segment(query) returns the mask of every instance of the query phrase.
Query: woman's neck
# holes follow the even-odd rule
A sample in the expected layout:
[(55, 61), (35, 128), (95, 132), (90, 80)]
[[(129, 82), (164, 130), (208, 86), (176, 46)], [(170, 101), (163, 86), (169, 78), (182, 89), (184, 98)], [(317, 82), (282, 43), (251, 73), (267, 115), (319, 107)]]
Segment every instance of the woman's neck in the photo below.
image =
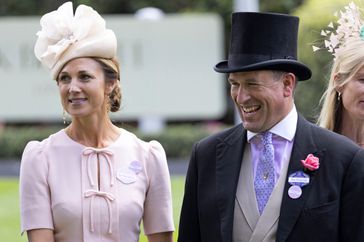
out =
[(364, 147), (364, 121), (362, 120), (355, 119), (346, 114), (347, 115), (343, 114), (341, 126), (340, 130), (340, 134), (341, 134), (347, 137), (352, 140), (359, 145), (359, 146)]
[(117, 140), (121, 132), (119, 128), (112, 124), (111, 120), (107, 117), (102, 119), (84, 119), (74, 118), (72, 122), (65, 130), (68, 136), (75, 141), (85, 146), (90, 147), (99, 148), (103, 148), (108, 146)]

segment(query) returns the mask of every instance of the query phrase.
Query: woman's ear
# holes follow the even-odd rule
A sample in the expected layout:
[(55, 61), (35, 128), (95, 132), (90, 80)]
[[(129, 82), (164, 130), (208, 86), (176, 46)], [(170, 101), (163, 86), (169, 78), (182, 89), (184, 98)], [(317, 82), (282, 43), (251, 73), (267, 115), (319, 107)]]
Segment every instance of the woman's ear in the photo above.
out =
[(333, 77), (334, 85), (336, 92), (341, 93), (342, 93), (343, 89), (343, 88), (342, 84), (341, 86), (339, 82), (340, 80), (340, 75), (341, 74), (338, 73), (334, 74), (334, 79)]
[(106, 82), (105, 89), (105, 94), (109, 95), (114, 89), (117, 82), (117, 80), (109, 80)]

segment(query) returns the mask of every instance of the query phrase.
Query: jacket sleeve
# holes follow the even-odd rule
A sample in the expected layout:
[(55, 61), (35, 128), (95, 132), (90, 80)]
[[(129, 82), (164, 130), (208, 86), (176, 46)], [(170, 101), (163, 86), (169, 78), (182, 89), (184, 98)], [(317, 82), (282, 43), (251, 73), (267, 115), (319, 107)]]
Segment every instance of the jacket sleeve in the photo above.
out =
[(193, 148), (191, 157), (187, 173), (185, 185), (185, 189), (183, 201), (181, 213), (179, 227), (179, 231), (178, 242), (201, 242), (200, 234), (200, 230), (198, 204), (197, 190), (198, 178), (198, 173), (196, 155), (196, 151), (199, 144), (195, 144)]
[(355, 242), (364, 241), (364, 208), (363, 204), (364, 198), (364, 150), (360, 149), (355, 155), (348, 169), (343, 181), (343, 184), (340, 209), (340, 218), (341, 218), (339, 227), (340, 233), (340, 241), (350, 241)]

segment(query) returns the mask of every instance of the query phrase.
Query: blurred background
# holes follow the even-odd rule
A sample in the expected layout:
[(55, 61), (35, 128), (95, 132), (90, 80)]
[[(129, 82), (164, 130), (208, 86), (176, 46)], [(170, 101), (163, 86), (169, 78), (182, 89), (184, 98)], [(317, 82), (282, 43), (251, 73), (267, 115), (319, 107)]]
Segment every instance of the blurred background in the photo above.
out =
[[(323, 46), (324, 37), (319, 34), (330, 22), (336, 20), (333, 14), (351, 1), (345, 0), (178, 0), (171, 1), (158, 0), (73, 0), (74, 8), (80, 4), (86, 4), (97, 10), (106, 20), (107, 28), (113, 29), (118, 39), (118, 56), (121, 63), (121, 81), (123, 96), (122, 109), (111, 117), (117, 125), (136, 133), (144, 140), (158, 139), (166, 150), (172, 178), (176, 228), (178, 223), (180, 205), (183, 194), (184, 178), (188, 163), (189, 153), (194, 142), (208, 135), (238, 123), (231, 99), (226, 75), (215, 73), (212, 68), (217, 62), (226, 59), (230, 40), (230, 20), (232, 11), (253, 11), (287, 13), (300, 17), (299, 45), (298, 58), (310, 67), (313, 73), (311, 80), (299, 83), (295, 96), (297, 109), (310, 121), (315, 122), (320, 108), (319, 102), (328, 79), (332, 58), (326, 51), (312, 52), (312, 45)], [(46, 0), (2, 0), (0, 6), (0, 90), (0, 241), (26, 241), (24, 236), (20, 238), (19, 229), (18, 194), (18, 173), (22, 151), (29, 140), (42, 140), (50, 134), (67, 126), (62, 121), (63, 110), (60, 104), (56, 83), (50, 77), (49, 72), (40, 65), (33, 53), (33, 49), (39, 25), (40, 16), (56, 9), (66, 1)]]

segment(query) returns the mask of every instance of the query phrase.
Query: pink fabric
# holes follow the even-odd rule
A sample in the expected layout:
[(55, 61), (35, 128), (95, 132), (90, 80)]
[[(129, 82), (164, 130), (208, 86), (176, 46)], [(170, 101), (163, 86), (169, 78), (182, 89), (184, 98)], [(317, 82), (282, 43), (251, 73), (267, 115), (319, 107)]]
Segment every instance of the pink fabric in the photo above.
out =
[[(33, 229), (42, 228), (54, 229), (55, 242), (87, 241), (138, 242), (140, 230), (140, 221), (143, 220), (145, 233), (149, 234), (174, 230), (172, 210), (170, 179), (164, 150), (158, 142), (152, 141), (148, 143), (140, 140), (134, 134), (122, 129), (120, 137), (111, 146), (101, 149), (97, 149), (83, 146), (69, 138), (63, 130), (40, 142), (34, 141), (29, 142), (24, 151), (21, 164), (20, 181), (21, 226), (22, 232)], [(100, 181), (98, 182), (97, 171), (98, 161), (99, 159)]]

